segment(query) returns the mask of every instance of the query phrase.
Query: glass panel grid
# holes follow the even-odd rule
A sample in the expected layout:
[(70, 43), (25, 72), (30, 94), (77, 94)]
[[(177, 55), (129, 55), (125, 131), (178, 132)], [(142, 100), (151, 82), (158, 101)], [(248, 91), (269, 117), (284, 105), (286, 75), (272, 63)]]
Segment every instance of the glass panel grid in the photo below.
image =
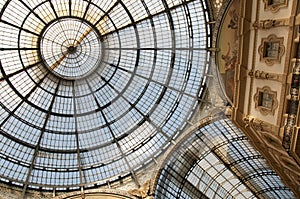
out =
[[(206, 43), (208, 39), (205, 14), (200, 1), (159, 1), (139, 0), (135, 1), (67, 0), (12, 0), (5, 3), (1, 2), (0, 41), (1, 76), (0, 127), (1, 144), (4, 148), (0, 153), (0, 160), (3, 166), (0, 171), (0, 178), (16, 183), (32, 188), (54, 189), (62, 191), (77, 189), (81, 186), (92, 186), (96, 183), (103, 184), (131, 175), (143, 169), (147, 164), (152, 163), (170, 146), (170, 140), (182, 133), (186, 123), (194, 113), (197, 106), (204, 72), (208, 55)], [(188, 188), (183, 191), (187, 197), (190, 193), (197, 194), (192, 189), (193, 185), (188, 183)], [(80, 66), (92, 67), (88, 71)], [(19, 170), (14, 174), (12, 169)]]
[[(267, 166), (266, 162), (258, 152), (254, 150), (240, 130), (227, 119), (221, 119), (208, 125), (195, 130), (172, 154), (162, 171), (160, 175), (156, 189), (156, 196), (163, 196), (166, 198), (183, 197), (192, 198), (196, 197), (194, 192), (199, 192), (209, 198), (254, 198), (259, 197), (274, 198), (287, 197), (294, 198), (294, 194), (284, 186), (278, 175)], [(283, 193), (288, 195), (283, 196)], [(171, 184), (172, 181), (176, 182)]]

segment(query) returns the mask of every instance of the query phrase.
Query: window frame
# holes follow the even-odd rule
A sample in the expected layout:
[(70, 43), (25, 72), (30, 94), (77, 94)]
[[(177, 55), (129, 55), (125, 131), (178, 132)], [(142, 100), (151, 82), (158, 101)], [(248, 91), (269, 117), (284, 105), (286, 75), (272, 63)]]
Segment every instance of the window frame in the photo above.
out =
[[(262, 38), (261, 43), (258, 50), (260, 55), (260, 61), (264, 61), (267, 65), (271, 66), (276, 63), (281, 63), (281, 59), (285, 51), (285, 48), (283, 44), (284, 38), (282, 37), (277, 37), (276, 35), (272, 34), (266, 38)], [(272, 56), (268, 55), (268, 45), (269, 45), (272, 44), (272, 46), (276, 44), (277, 46), (275, 50), (276, 50), (278, 51), (276, 55), (277, 56)], [(273, 51), (274, 51), (274, 49), (269, 49)]]
[(274, 4), (274, 0), (263, 0), (265, 5), (264, 8), (265, 10), (269, 10), (274, 13), (278, 12), (281, 8), (289, 6), (288, 5), (288, 0), (278, 0), (281, 2), (275, 2)]
[[(257, 88), (257, 91), (255, 95), (254, 96), (255, 105), (255, 109), (259, 110), (263, 115), (267, 115), (269, 114), (274, 115), (275, 111), (275, 110), (278, 106), (277, 93), (276, 91), (272, 91), (270, 87), (266, 86), (262, 88)], [(269, 108), (269, 106), (264, 106), (263, 103), (264, 105), (263, 98), (262, 100), (264, 94), (271, 96), (272, 96), (272, 104)]]

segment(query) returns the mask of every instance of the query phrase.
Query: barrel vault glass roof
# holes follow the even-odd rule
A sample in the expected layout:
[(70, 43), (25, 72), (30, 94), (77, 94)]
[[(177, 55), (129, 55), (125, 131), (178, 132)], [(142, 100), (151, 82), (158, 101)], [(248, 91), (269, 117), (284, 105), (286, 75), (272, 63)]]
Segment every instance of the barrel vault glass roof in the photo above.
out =
[(179, 147), (170, 157), (161, 172), (156, 189), (156, 195), (159, 198), (183, 198), (187, 199), (202, 198), (261, 198), (295, 198), (294, 194), (284, 185), (279, 177), (267, 164), (265, 159), (250, 144), (246, 136), (228, 119), (221, 119), (204, 126), (195, 127), (191, 132), (191, 135), (181, 143)]
[(0, 16), (0, 149), (0, 175), (2, 181), (28, 188), (40, 188), (50, 190), (76, 189), (84, 186), (99, 185), (128, 176), (133, 175), (147, 164), (156, 159), (182, 131), (197, 108), (204, 89), (208, 67), (210, 40), (210, 30), (208, 9), (204, 1), (193, 0), (189, 1), (169, 0), (113, 0), (109, 1), (97, 0), (2, 0)]

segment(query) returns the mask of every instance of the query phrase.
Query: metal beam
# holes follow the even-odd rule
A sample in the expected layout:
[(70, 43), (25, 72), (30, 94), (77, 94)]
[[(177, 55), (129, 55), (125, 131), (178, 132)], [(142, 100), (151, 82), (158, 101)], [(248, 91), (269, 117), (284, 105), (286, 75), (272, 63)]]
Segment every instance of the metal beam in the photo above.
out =
[(33, 32), (29, 30), (19, 26), (11, 23), (2, 19), (0, 21), (1, 22), (7, 25), (11, 26), (20, 30), (22, 30), (26, 32), (34, 35), (38, 37), (41, 36), (37, 33)]
[(103, 48), (106, 50), (150, 50), (154, 51), (165, 50), (170, 50), (175, 51), (179, 50), (181, 51), (181, 50), (185, 51), (202, 50), (207, 51), (207, 48), (196, 48), (192, 47), (184, 48), (185, 47), (179, 48), (163, 48), (161, 47), (157, 48), (159, 47), (149, 48), (125, 48), (121, 47), (123, 48)]
[[(116, 143), (116, 144), (121, 155), (127, 166), (128, 167), (132, 177), (137, 186), (141, 186), (140, 185), (134, 171), (131, 167), (121, 147), (110, 125), (108, 125), (108, 128), (110, 132), (113, 139), (113, 142)], [(101, 108), (101, 114), (104, 120), (107, 124), (109, 123), (106, 117), (106, 116), (103, 111), (100, 104), (97, 99), (89, 83), (87, 81), (87, 84), (94, 98), (95, 102), (100, 110)]]
[(86, 8), (83, 16), (82, 19), (85, 19), (86, 16), (89, 8), (92, 0), (89, 0), (88, 3), (88, 4)]
[[(53, 95), (53, 97), (50, 105), (48, 110), (48, 114), (46, 115), (42, 130), (39, 137), (38, 141), (35, 148), (34, 153), (32, 157), (30, 166), (27, 174), (26, 181), (25, 181), (22, 193), (22, 198), (25, 199), (26, 199), (26, 192), (29, 182), (30, 178), (34, 165), (36, 159), (38, 154), (39, 149), (41, 142), (42, 139), (45, 131), (48, 120), (50, 116), (50, 112), (53, 106), (54, 100), (56, 96), (57, 95)], [(59, 83), (56, 89), (56, 93), (57, 93), (59, 85)], [(41, 80), (40, 82), (42, 82)]]
[(69, 0), (69, 16), (72, 16), (72, 0)]
[[(116, 29), (112, 31), (102, 35), (102, 37), (106, 37), (107, 36), (115, 33), (125, 29), (136, 25), (144, 21), (149, 19), (153, 21), (153, 18), (157, 16), (161, 15), (176, 9), (182, 6), (183, 5), (193, 2), (197, 0), (192, 0), (188, 2), (185, 1), (181, 3), (183, 4), (176, 5), (167, 9), (161, 11), (154, 14), (148, 13), (147, 11), (148, 16), (142, 19), (138, 20), (126, 25)], [(144, 3), (144, 6), (146, 6), (146, 3)], [(147, 8), (146, 11), (148, 10)]]
[[(254, 188), (248, 185), (250, 184), (244, 182), (243, 179), (244, 178), (242, 178), (238, 175), (236, 173), (228, 163), (227, 165), (227, 161), (226, 163), (220, 155), (219, 157), (219, 154), (214, 151), (216, 150), (211, 150), (211, 151), (219, 160), (224, 166), (226, 168), (233, 174), (233, 176), (237, 178), (240, 182), (241, 184), (242, 182), (255, 197), (256, 195), (256, 190), (252, 189)], [(227, 191), (230, 193), (232, 193), (229, 190)], [(241, 185), (239, 184), (235, 185), (237, 186)]]
[(23, 0), (18, 0), (29, 10), (30, 10), (31, 13), (35, 15), (35, 17), (37, 17), (40, 21), (46, 25), (48, 24), (37, 14), (35, 12), (32, 8), (29, 7), (27, 3), (23, 2)]
[(40, 48), (0, 48), (0, 51), (10, 51), (19, 50), (23, 51), (32, 50), (37, 50)]
[[(238, 175), (232, 168), (233, 166), (227, 164), (215, 151), (217, 148), (214, 150), (211, 151), (224, 163), (224, 164), (245, 186), (248, 187), (251, 192), (254, 193), (254, 196), (257, 196), (258, 192), (255, 188), (249, 185), (242, 177), (238, 176)], [(229, 144), (230, 142), (230, 141), (224, 133), (218, 126), (213, 123), (215, 127), (228, 141)], [(240, 150), (234, 145), (231, 145), (240, 156), (241, 157), (242, 157), (246, 154), (242, 154)], [(267, 185), (270, 184), (264, 179), (266, 178), (261, 178), (263, 182)], [(251, 169), (254, 171), (256, 171), (256, 168), (251, 164), (248, 165), (253, 168)], [(280, 196), (275, 193), (276, 194), (279, 199), (280, 197)], [(245, 150), (247, 150), (246, 148)]]
[(285, 187), (273, 187), (260, 190), (257, 194), (258, 196), (264, 194), (262, 193), (271, 192), (276, 194), (274, 195), (277, 195), (275, 198), (281, 198), (280, 196), (278, 197), (275, 190), (279, 190), (277, 191), (282, 190), (290, 191), (290, 190), (289, 188), (284, 186)]
[[(126, 166), (127, 164), (128, 169), (132, 176), (136, 185), (139, 187), (140, 187), (140, 185), (137, 179), (133, 169), (131, 167), (122, 149), (120, 144), (119, 143), (119, 142), (115, 135), (113, 130), (109, 124), (108, 128), (114, 141), (114, 144), (115, 142), (120, 153), (122, 158), (125, 162)], [(104, 113), (102, 109), (101, 111), (102, 117), (103, 117), (105, 122), (108, 123), (108, 121), (105, 114)]]
[(1, 19), (7, 7), (10, 3), (12, 0), (7, 0), (6, 3), (5, 3), (0, 11), (0, 19)]
[[(15, 107), (13, 111), (11, 111), (9, 115), (4, 119), (0, 125), (0, 129), (8, 120), (17, 110), (30, 96), (38, 87), (43, 81), (47, 76), (46, 74), (32, 89), (28, 92), (26, 96), (22, 97), (22, 99), (20, 103)], [(3, 74), (3, 70), (2, 65), (0, 60), (0, 67)], [(4, 78), (7, 79), (7, 76), (4, 72)]]
[(39, 62), (37, 62), (34, 64), (32, 64), (26, 67), (16, 71), (7, 75), (6, 76), (5, 78), (3, 77), (0, 78), (0, 82), (6, 79), (6, 78), (10, 78), (18, 74), (28, 70), (29, 69), (30, 69), (42, 63), (41, 62), (40, 60)]
[(76, 99), (75, 82), (75, 81), (72, 82), (72, 86), (73, 104), (74, 113), (75, 125), (75, 132), (76, 140), (77, 158), (78, 166), (80, 181), (80, 185), (81, 191), (83, 194), (83, 177), (81, 161), (80, 150), (79, 138), (78, 129), (77, 110)]
[[(119, 95), (131, 106), (131, 108), (135, 109), (143, 118), (144, 120), (149, 122), (155, 129), (163, 135), (170, 141), (173, 139), (163, 131), (162, 128), (161, 128), (155, 124), (151, 121), (148, 115), (146, 115), (140, 110), (135, 106), (137, 105), (132, 103), (122, 95), (121, 94), (121, 93), (114, 88), (108, 81), (105, 82)], [(102, 77), (102, 81), (103, 80), (105, 81), (104, 77)], [(149, 112), (151, 112), (150, 110)]]
[(49, 0), (50, 6), (52, 9), (55, 15), (56, 19), (58, 19), (59, 18), (54, 6), (52, 2), (52, 0)]
[(113, 6), (109, 8), (104, 14), (105, 15), (103, 15), (98, 19), (94, 25), (94, 26), (98, 26), (96, 25), (102, 21), (100, 20), (102, 20), (116, 7), (121, 1), (122, 0), (118, 0), (113, 4), (115, 5), (111, 5)]

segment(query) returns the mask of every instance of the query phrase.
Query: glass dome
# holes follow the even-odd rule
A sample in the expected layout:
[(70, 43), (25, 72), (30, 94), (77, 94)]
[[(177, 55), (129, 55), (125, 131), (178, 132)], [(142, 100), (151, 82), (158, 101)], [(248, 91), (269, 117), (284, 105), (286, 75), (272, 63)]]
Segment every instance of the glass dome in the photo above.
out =
[(204, 91), (209, 62), (210, 33), (208, 8), (204, 1), (154, 0), (114, 0), (110, 1), (96, 0), (8, 0), (1, 1), (0, 24), (0, 96), (0, 172), (1, 180), (25, 187), (62, 190), (69, 189), (76, 189), (83, 186), (98, 185), (132, 175), (157, 158), (183, 130), (189, 120), (193, 115), (198, 106)]

